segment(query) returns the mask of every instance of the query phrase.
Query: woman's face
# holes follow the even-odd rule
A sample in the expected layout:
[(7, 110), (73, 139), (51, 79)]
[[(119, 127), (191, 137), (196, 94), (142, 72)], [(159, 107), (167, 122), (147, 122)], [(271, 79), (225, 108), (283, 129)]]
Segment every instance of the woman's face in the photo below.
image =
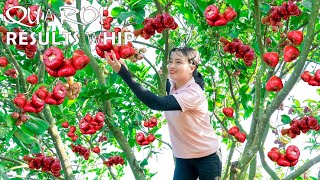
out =
[(177, 82), (185, 82), (189, 80), (192, 76), (192, 74), (195, 68), (196, 67), (188, 62), (188, 58), (178, 51), (175, 51), (171, 56), (169, 60), (168, 68), (169, 74), (169, 78)]

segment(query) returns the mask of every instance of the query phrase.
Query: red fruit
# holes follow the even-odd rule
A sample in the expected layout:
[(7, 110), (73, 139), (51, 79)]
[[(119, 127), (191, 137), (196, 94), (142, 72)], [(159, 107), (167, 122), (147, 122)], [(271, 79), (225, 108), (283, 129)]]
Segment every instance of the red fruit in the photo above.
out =
[[(294, 166), (298, 163), (298, 159), (294, 161), (291, 161), (290, 163), (290, 167), (293, 166)], [(306, 179), (307, 179), (307, 178), (306, 177)]]
[(45, 101), (46, 104), (55, 105), (57, 104), (57, 101), (53, 96), (51, 92), (49, 93), (48, 93), (44, 101)]
[(144, 141), (140, 144), (143, 146), (151, 144), (150, 143), (148, 139), (144, 139)]
[(61, 84), (57, 84), (53, 89), (52, 94), (53, 96), (57, 101), (60, 100), (64, 99), (67, 93), (67, 91), (65, 87)]
[(292, 46), (285, 46), (284, 51), (284, 61), (286, 62), (290, 62), (294, 60), (299, 56), (300, 52), (296, 47)]
[(75, 50), (73, 53), (72, 60), (72, 64), (76, 70), (80, 70), (84, 68), (90, 61), (90, 58), (87, 56), (86, 55), (82, 50)]
[(30, 162), (33, 158), (27, 155), (24, 155), (23, 158), (24, 161)]
[(223, 26), (227, 24), (227, 22), (228, 22), (222, 14), (219, 14), (219, 17), (215, 20), (214, 25), (215, 26)]
[(309, 71), (305, 71), (301, 74), (301, 78), (304, 82), (308, 82), (311, 78), (312, 77)]
[(283, 129), (282, 128), (281, 133), (283, 136), (289, 133), (289, 129)]
[(59, 48), (53, 46), (49, 48), (44, 52), (43, 61), (47, 68), (49, 68), (53, 70), (59, 69), (59, 67), (63, 64), (64, 56), (62, 52)]
[(69, 128), (70, 132), (75, 132), (76, 131), (76, 127), (74, 126), (70, 126), (70, 130)]
[(100, 153), (100, 149), (97, 145), (96, 147), (92, 148), (92, 151), (95, 153), (99, 154)]
[(60, 171), (61, 169), (60, 161), (57, 159), (55, 159), (51, 166), (51, 171)]
[(317, 129), (318, 125), (318, 121), (313, 117), (309, 117), (307, 121), (307, 124), (310, 129), (315, 130)]
[(293, 1), (289, 1), (287, 5), (287, 11), (288, 11), (290, 15), (299, 16), (300, 16), (302, 12), (301, 11), (296, 4), (293, 3)]
[(36, 112), (36, 108), (30, 103), (32, 102), (28, 102), (24, 105), (23, 110), (23, 112), (27, 112), (34, 113)]
[(33, 85), (38, 83), (38, 77), (34, 74), (31, 75), (26, 78), (26, 81), (31, 84), (33, 84)]
[(149, 142), (153, 142), (155, 140), (155, 136), (153, 134), (149, 134), (147, 137), (147, 138)]
[(241, 44), (238, 46), (238, 53), (239, 53), (241, 57), (239, 58), (242, 58), (246, 53), (247, 52), (251, 49), (250, 46)]
[(31, 102), (34, 107), (39, 108), (43, 106), (44, 106), (45, 102), (39, 98), (36, 94), (33, 94), (32, 99), (32, 101)]
[(236, 126), (233, 127), (228, 130), (228, 134), (232, 135), (233, 136), (239, 132), (239, 128)]
[(90, 128), (90, 124), (85, 122), (83, 123), (78, 124), (80, 125), (79, 128), (84, 131), (88, 130)]
[(95, 117), (96, 122), (100, 123), (103, 122), (104, 122), (105, 116), (103, 112), (98, 112)]
[(17, 107), (22, 108), (24, 107), (26, 103), (26, 99), (24, 95), (25, 94), (18, 94), (16, 98), (14, 98), (14, 103)]
[(279, 61), (279, 56), (277, 52), (268, 52), (263, 55), (263, 59), (269, 66), (275, 68)]
[(298, 30), (294, 30), (296, 31), (291, 31), (287, 33), (287, 36), (290, 41), (295, 45), (300, 45), (302, 43), (303, 39), (303, 32)]
[(57, 75), (60, 77), (67, 77), (72, 76), (76, 74), (76, 70), (73, 66), (71, 60), (72, 59), (65, 59), (63, 62), (63, 63), (59, 68), (57, 72)]
[(319, 85), (318, 81), (316, 81), (314, 76), (311, 76), (311, 78), (308, 82), (309, 85), (314, 86), (319, 86)]
[(320, 82), (320, 69), (319, 69), (315, 72), (314, 76), (314, 80), (317, 80), (315, 81)]
[(281, 79), (274, 75), (274, 76), (271, 77), (268, 81), (266, 85), (266, 90), (269, 91), (280, 91), (283, 87), (283, 85)]
[(121, 58), (126, 59), (134, 55), (135, 54), (135, 50), (133, 48), (126, 45), (124, 45), (120, 47), (120, 51), (119, 53)]
[(0, 57), (0, 67), (6, 67), (7, 66), (8, 62), (6, 57)]
[(234, 136), (239, 142), (243, 143), (246, 139), (246, 134), (242, 132), (239, 132), (234, 135)]
[(229, 44), (227, 43), (231, 43), (224, 37), (221, 37), (219, 41), (223, 43), (225, 44), (223, 45)]
[(277, 164), (280, 166), (286, 167), (290, 166), (290, 162), (286, 157), (285, 155), (281, 154), (279, 160), (278, 158)]
[(12, 118), (16, 119), (20, 117), (20, 114), (17, 112), (13, 112), (11, 115)]
[(72, 138), (73, 137), (75, 136), (74, 132), (69, 131), (67, 134), (67, 136)]
[(71, 137), (71, 139), (74, 143), (78, 138), (78, 136), (74, 135), (75, 136)]
[(58, 73), (57, 75), (58, 70), (53, 70), (47, 67), (46, 66), (46, 70), (50, 76), (54, 77), (58, 77)]
[(219, 12), (218, 8), (214, 5), (211, 5), (207, 6), (204, 13), (205, 13), (206, 20), (207, 19), (209, 20), (212, 21), (216, 20), (219, 16)]
[(86, 114), (84, 118), (85, 121), (90, 122), (92, 121), (92, 116), (90, 114)]
[(290, 161), (294, 161), (298, 159), (300, 155), (300, 150), (295, 145), (291, 145), (287, 147), (286, 152), (286, 158)]
[(294, 138), (298, 135), (297, 134), (293, 132), (291, 128), (289, 130), (288, 136), (293, 139)]
[(69, 127), (69, 123), (66, 121), (62, 123), (62, 127), (64, 128), (68, 128)]
[(162, 14), (163, 20), (163, 25), (168, 28), (172, 27), (171, 26), (174, 22), (174, 18), (172, 16), (165, 12), (165, 13)]
[(235, 11), (234, 10), (232, 7), (227, 7), (223, 15), (224, 15), (224, 16), (227, 21), (231, 21), (237, 17), (237, 12)]
[(206, 23), (207, 22), (209, 26), (215, 26), (215, 21), (212, 21), (208, 19), (206, 19)]
[(229, 117), (233, 117), (234, 109), (229, 107), (227, 108), (223, 108), (223, 112), (225, 116)]
[(139, 143), (144, 141), (145, 137), (143, 133), (142, 132), (138, 132), (136, 135), (136, 141)]
[(34, 93), (42, 100), (44, 100), (46, 97), (48, 93), (46, 87), (44, 86), (43, 86), (39, 87), (39, 89)]
[(149, 122), (150, 121), (145, 121), (144, 123), (144, 127), (150, 127)]
[(272, 161), (277, 162), (278, 161), (280, 157), (280, 153), (278, 148), (272, 148), (271, 151), (269, 151), (267, 155), (268, 155), (268, 156)]
[(157, 118), (154, 117), (149, 120), (150, 124), (152, 124), (152, 127), (157, 126), (157, 122), (158, 124), (157, 119)]

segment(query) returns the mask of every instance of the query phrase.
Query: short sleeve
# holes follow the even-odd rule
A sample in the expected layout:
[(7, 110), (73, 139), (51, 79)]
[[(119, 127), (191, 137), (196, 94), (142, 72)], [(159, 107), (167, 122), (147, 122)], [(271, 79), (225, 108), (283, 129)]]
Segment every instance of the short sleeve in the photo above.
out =
[(176, 94), (172, 94), (176, 99), (180, 106), (183, 112), (189, 110), (193, 110), (197, 109), (204, 99), (204, 93), (202, 89), (196, 84), (192, 84), (181, 92), (180, 92)]

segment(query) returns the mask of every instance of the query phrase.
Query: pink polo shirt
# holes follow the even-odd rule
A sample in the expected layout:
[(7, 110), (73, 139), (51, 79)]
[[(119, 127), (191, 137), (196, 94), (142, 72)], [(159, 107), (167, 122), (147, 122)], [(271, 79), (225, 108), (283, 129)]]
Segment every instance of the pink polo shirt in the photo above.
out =
[(204, 91), (201, 88), (195, 81), (193, 77), (183, 86), (176, 90), (174, 88), (175, 86), (173, 81), (171, 81), (171, 86), (170, 93), (174, 96), (181, 107), (182, 111), (165, 111), (164, 114), (168, 122), (169, 132), (174, 156), (178, 158), (186, 158), (184, 159), (204, 157), (211, 154), (215, 152), (219, 149), (219, 141), (210, 122), (207, 99), (206, 99)]

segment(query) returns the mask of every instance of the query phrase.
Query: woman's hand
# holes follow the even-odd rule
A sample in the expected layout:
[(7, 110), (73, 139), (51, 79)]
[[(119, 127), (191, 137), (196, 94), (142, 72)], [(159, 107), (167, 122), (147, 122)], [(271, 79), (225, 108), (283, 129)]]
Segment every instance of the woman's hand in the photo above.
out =
[(113, 50), (111, 50), (112, 56), (113, 57), (112, 60), (106, 52), (105, 54), (107, 62), (117, 74), (119, 72), (121, 68), (121, 64), (125, 66), (128, 70), (126, 63), (121, 59), (119, 60), (117, 59), (115, 54)]

